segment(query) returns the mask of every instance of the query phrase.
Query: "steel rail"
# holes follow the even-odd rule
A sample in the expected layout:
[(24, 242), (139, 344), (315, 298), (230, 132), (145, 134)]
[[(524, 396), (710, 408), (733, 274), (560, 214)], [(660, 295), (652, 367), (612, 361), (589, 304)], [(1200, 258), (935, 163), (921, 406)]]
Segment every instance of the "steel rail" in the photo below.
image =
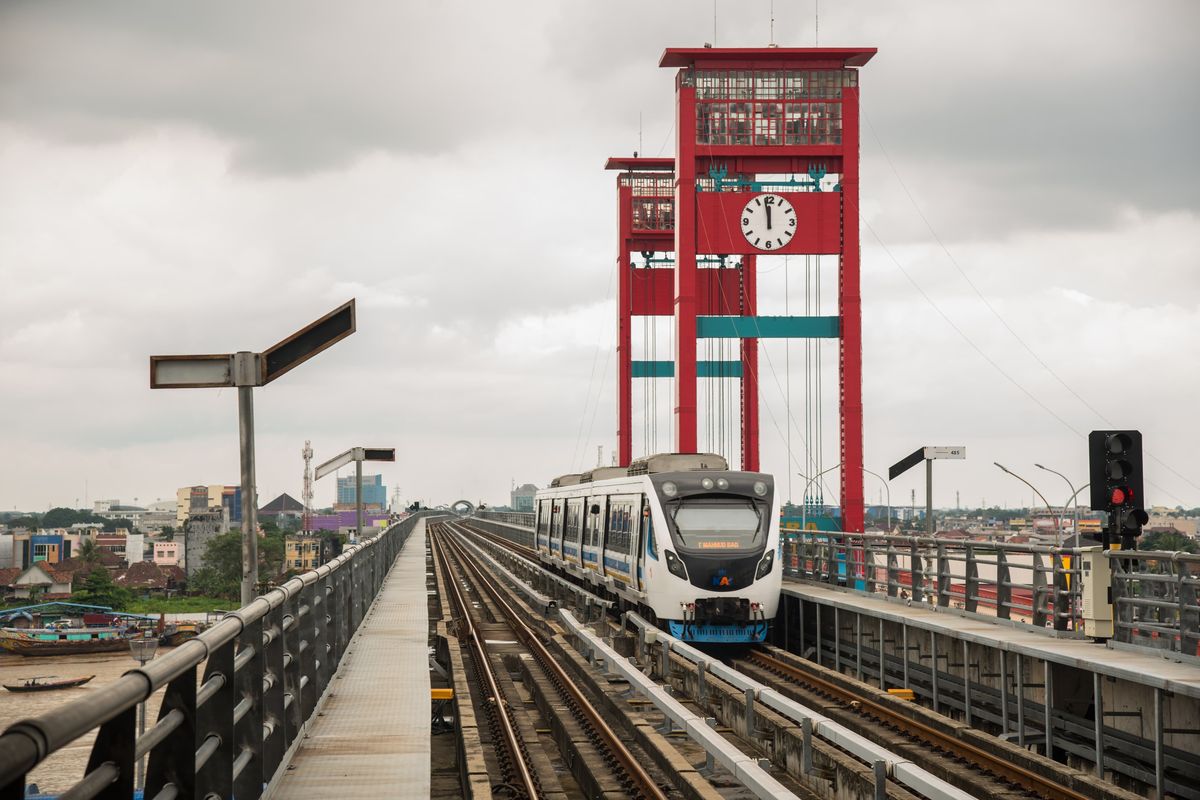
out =
[(524, 622), (523, 616), (506, 601), (493, 578), (489, 576), (472, 560), (466, 557), (466, 553), (457, 542), (447, 539), (451, 548), (457, 550), (460, 556), (460, 563), (473, 573), (495, 603), (507, 617), (512, 629), (548, 673), (552, 674), (557, 684), (582, 713), (608, 749), (646, 796), (655, 800), (669, 800), (667, 795), (608, 724), (567, 673), (556, 661), (542, 642), (536, 631)]
[[(483, 642), (476, 629), (469, 613), (470, 606), (464, 597), (458, 582), (454, 576), (440, 535), (436, 534), (430, 537), (433, 549), (446, 575), (446, 584), (450, 589), (453, 601), (460, 615), (460, 624), (465, 626), (466, 637), (472, 649), (477, 670), (486, 683), (486, 688), (494, 703), (494, 710), (504, 734), (505, 744), (511, 753), (521, 786), (530, 800), (543, 796), (540, 788), (532, 773), (526, 756), (523, 751), (523, 741), (510, 719), (507, 703), (496, 679), (495, 673)], [(468, 563), (458, 554), (459, 565)]]
[(537, 561), (538, 552), (535, 548), (530, 548), (512, 541), (501, 536), (481, 529), (466, 522), (459, 522), (454, 523), (474, 534), (506, 548), (519, 555)]
[(1083, 794), (1003, 758), (907, 716), (882, 704), (801, 669), (761, 651), (753, 651), (742, 660), (752, 663), (781, 675), (793, 682), (806, 685), (826, 695), (848, 702), (853, 710), (865, 716), (871, 716), (915, 739), (921, 740), (937, 748), (973, 763), (985, 770), (1050, 800), (1088, 800), (1089, 795)]

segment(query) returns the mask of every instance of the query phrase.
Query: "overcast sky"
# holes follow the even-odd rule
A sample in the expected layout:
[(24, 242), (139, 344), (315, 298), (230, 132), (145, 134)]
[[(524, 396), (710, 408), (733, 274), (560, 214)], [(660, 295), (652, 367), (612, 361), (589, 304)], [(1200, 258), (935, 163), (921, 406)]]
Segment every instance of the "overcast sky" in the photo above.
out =
[[(615, 446), (614, 175), (601, 169), (608, 154), (672, 155), (673, 74), (656, 66), (664, 46), (764, 46), (770, 39), (770, 2), (724, 0), (709, 2), (76, 3), (8, 0), (0, 11), (0, 510), (36, 510), (99, 499), (150, 502), (189, 484), (238, 482), (236, 396), (231, 390), (153, 391), (147, 385), (149, 354), (259, 350), (353, 296), (358, 299), (358, 333), (256, 394), (259, 496), (300, 495), (303, 440), (311, 439), (319, 462), (353, 445), (397, 446), (400, 460), (382, 471), (406, 499), (506, 501), (511, 480), (545, 485), (552, 476), (595, 463), (597, 445)], [(921, 444), (965, 444), (969, 458), (937, 466), (936, 503), (1028, 505), (1030, 493), (991, 465), (1002, 461), (1061, 503), (1067, 484), (1032, 467), (1038, 461), (1086, 483), (1086, 432), (1098, 427), (1138, 427), (1145, 435), (1150, 502), (1200, 506), (1200, 170), (1195, 141), (1200, 125), (1200, 6), (1192, 2), (880, 2), (821, 2), (820, 45), (879, 47), (863, 74), (862, 210), (866, 465), (877, 473)], [(772, 342), (763, 361), (763, 469), (783, 477), (806, 469), (803, 346)], [(804, 308), (803, 264), (762, 262), (763, 313)], [(774, 40), (785, 47), (814, 44), (813, 2), (775, 2)], [(836, 343), (824, 349), (824, 467), (837, 463)], [(924, 486), (916, 469), (891, 485), (897, 505)], [(666, 381), (658, 390), (660, 449), (668, 449)], [(832, 308), (836, 272), (827, 266), (823, 303)], [(878, 500), (881, 483), (868, 477), (867, 497)], [(330, 478), (316, 501), (333, 501)]]

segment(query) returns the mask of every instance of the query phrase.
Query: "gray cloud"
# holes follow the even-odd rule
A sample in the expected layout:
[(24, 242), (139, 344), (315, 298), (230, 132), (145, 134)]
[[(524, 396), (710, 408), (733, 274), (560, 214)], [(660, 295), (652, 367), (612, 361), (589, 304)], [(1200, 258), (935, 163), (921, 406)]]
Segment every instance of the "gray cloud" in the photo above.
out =
[[(360, 298), (359, 333), (258, 394), (261, 494), (299, 490), (299, 446), (310, 437), (321, 456), (364, 442), (398, 445), (402, 461), (384, 473), (413, 497), (501, 499), (510, 479), (540, 481), (588, 462), (614, 438), (612, 335), (613, 175), (600, 169), (606, 155), (635, 150), (642, 113), (644, 153), (671, 152), (672, 74), (655, 66), (663, 48), (711, 40), (711, 7), (677, 3), (442, 4), (185, 6), (150, 3), (7, 3), (0, 12), (0, 365), (0, 438), (19, 458), (0, 463), (0, 508), (72, 501), (77, 496), (163, 497), (184, 484), (235, 479), (234, 395), (228, 392), (149, 392), (146, 355), (263, 347), (351, 296)], [(1079, 439), (1001, 375), (942, 320), (888, 258), (885, 245), (933, 301), (990, 358), (1071, 426), (1085, 431), (1101, 422), (1021, 348), (946, 259), (892, 173), (893, 165), (951, 253), (1010, 326), (1082, 397), (1116, 423), (1141, 425), (1160, 457), (1200, 484), (1193, 397), (1200, 295), (1196, 159), (1191, 156), (1194, 6), (1183, 2), (1136, 9), (1114, 3), (1008, 4), (987, 8), (940, 1), (922, 4), (822, 3), (822, 43), (878, 45), (881, 54), (864, 70), (864, 282), (868, 464), (878, 470), (922, 441), (967, 444), (973, 457), (950, 473), (937, 501), (952, 502), (954, 488), (998, 502), (1004, 489), (989, 462), (1040, 459), (1082, 472)], [(787, 474), (784, 353), (772, 342), (764, 366), (764, 465)], [(718, 45), (764, 44), (768, 3), (719, 4)], [(811, 9), (777, 3), (777, 41), (809, 44)], [(1125, 392), (1110, 391), (1112, 363), (1127, 358), (1141, 371)], [(1164, 495), (1200, 504), (1200, 491), (1159, 469)], [(782, 283), (764, 279), (764, 306), (782, 306)], [(835, 388), (836, 351), (826, 345), (826, 389)], [(833, 393), (826, 400), (826, 442), (835, 442)], [(792, 360), (793, 416), (804, 378)], [(664, 432), (670, 392), (659, 387)], [(792, 309), (801, 300), (792, 271)]]

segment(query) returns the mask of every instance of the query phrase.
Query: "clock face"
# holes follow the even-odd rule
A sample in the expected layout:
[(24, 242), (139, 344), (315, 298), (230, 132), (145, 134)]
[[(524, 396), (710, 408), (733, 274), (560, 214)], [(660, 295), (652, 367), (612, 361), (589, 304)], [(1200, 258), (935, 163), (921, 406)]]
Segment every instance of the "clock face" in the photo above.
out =
[(772, 194), (761, 194), (751, 199), (742, 209), (740, 222), (742, 232), (748, 242), (755, 248), (766, 251), (780, 249), (790, 242), (795, 233), (798, 224), (795, 209), (789, 201), (780, 195)]

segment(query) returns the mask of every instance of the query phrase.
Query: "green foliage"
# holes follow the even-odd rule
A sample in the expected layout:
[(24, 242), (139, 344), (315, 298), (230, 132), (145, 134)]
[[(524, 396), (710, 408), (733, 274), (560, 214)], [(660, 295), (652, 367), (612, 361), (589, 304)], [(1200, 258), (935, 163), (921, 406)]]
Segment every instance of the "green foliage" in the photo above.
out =
[(132, 594), (128, 589), (118, 586), (113, 580), (107, 569), (97, 568), (90, 572), (84, 580), (83, 590), (76, 588), (72, 597), (72, 602), (86, 603), (109, 606), (115, 610), (123, 610), (132, 600)]
[(100, 552), (93, 538), (89, 537), (81, 537), (78, 552), (79, 558), (88, 563), (95, 563), (99, 560)]
[(22, 528), (31, 530), (35, 530), (41, 527), (41, 518), (36, 515), (27, 515), (10, 518), (5, 522), (11, 529)]
[(273, 576), (278, 574), (283, 570), (286, 551), (285, 533), (276, 527), (267, 531), (265, 536), (259, 540), (259, 549), (260, 573), (264, 576)]
[(194, 613), (221, 610), (232, 610), (239, 604), (235, 601), (231, 602), (230, 598), (211, 595), (197, 595), (166, 598), (159, 597), (133, 600), (125, 610), (132, 613), (147, 614), (172, 613)]
[(1174, 531), (1149, 532), (1142, 536), (1138, 544), (1138, 550), (1145, 550), (1172, 552), (1181, 551), (1189, 553), (1200, 553), (1200, 542), (1184, 534)]
[(119, 529), (125, 529), (131, 532), (135, 531), (135, 526), (131, 520), (122, 518), (116, 519), (103, 519), (103, 530), (107, 532), (114, 532)]
[(228, 600), (237, 598), (240, 593), (240, 575), (231, 577), (227, 574), (223, 574), (211, 567), (203, 567), (193, 573), (188, 582), (188, 590), (204, 595), (224, 598)]
[(173, 541), (175, 531), (172, 526), (163, 526), (159, 535), (159, 539), (163, 541)]

